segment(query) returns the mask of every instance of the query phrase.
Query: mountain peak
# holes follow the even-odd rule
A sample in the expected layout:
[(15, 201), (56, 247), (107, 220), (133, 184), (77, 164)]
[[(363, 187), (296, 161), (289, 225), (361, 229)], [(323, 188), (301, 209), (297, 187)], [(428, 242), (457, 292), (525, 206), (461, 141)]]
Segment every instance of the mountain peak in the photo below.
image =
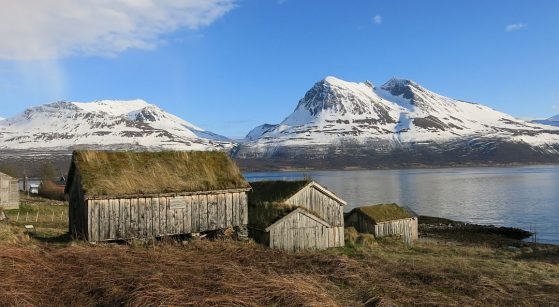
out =
[(133, 100), (101, 100), (90, 102), (72, 102), (72, 104), (85, 111), (90, 112), (102, 112), (107, 113), (113, 115), (121, 115), (132, 112), (140, 110), (153, 105), (150, 104), (144, 100), (140, 99), (135, 99)]
[(406, 87), (410, 86), (415, 87), (420, 87), (417, 83), (413, 81), (408, 79), (403, 79), (394, 77), (387, 81), (386, 83), (382, 85), (382, 89), (389, 90), (396, 88), (402, 87)]

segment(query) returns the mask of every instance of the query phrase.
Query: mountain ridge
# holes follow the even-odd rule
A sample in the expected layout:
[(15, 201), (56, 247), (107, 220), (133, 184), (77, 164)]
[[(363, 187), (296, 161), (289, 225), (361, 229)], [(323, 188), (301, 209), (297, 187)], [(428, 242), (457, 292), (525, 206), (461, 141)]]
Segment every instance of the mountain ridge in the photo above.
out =
[(172, 114), (166, 112), (157, 106), (140, 99), (133, 100), (99, 100), (92, 102), (74, 102), (60, 101), (29, 108), (16, 116), (0, 121), (0, 149), (35, 149), (58, 150), (70, 149), (82, 147), (99, 147), (108, 148), (113, 147), (126, 148), (194, 150), (225, 150), (230, 148), (235, 144), (227, 138), (205, 130), (194, 125)]
[[(338, 167), (354, 157), (366, 157), (365, 160), (393, 161), (397, 163), (435, 163), (437, 159), (449, 163), (461, 163), (475, 161), (516, 162), (559, 161), (559, 128), (526, 122), (481, 104), (462, 101), (439, 95), (410, 80), (393, 78), (378, 88), (369, 82), (350, 82), (329, 76), (314, 84), (299, 101), (294, 111), (278, 124), (268, 124), (256, 127), (247, 135), (246, 140), (235, 152), (235, 157), (240, 160), (275, 160), (286, 165), (294, 161), (316, 159), (327, 165), (334, 159), (342, 160)], [(522, 155), (514, 158), (514, 147), (521, 148)], [(509, 148), (513, 154), (502, 152), (503, 148)], [(414, 153), (424, 158), (414, 158)], [(451, 153), (458, 156), (453, 160)]]

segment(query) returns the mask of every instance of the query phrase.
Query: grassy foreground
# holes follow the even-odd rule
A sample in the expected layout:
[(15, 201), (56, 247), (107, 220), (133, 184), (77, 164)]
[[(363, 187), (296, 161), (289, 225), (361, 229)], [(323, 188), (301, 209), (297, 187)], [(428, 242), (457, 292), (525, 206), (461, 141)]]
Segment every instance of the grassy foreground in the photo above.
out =
[(253, 243), (230, 241), (225, 238), (182, 242), (168, 240), (149, 245), (98, 244), (94, 245), (70, 240), (65, 234), (65, 228), (46, 227), (49, 231), (40, 231), (31, 237), (23, 233), (21, 225), (11, 223), (0, 225), (0, 305), (57, 305), (95, 306), (111, 305), (150, 306), (173, 305), (220, 306), (334, 306), (449, 305), (550, 306), (559, 302), (559, 251), (556, 246), (528, 245), (517, 248), (480, 243), (431, 240), (420, 242), (410, 249), (406, 249), (401, 241), (393, 239), (377, 240), (368, 235), (360, 235), (350, 229), (346, 233), (347, 247), (320, 252), (309, 252), (292, 254), (271, 250)]

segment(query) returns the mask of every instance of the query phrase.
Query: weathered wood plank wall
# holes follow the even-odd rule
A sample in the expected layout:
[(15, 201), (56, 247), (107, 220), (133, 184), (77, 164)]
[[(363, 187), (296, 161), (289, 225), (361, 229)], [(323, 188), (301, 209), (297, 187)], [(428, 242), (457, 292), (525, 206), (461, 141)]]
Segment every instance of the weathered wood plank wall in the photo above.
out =
[(0, 207), (7, 209), (15, 209), (19, 208), (19, 191), (18, 180), (2, 174), (0, 174)]
[(353, 227), (358, 231), (364, 233), (371, 233), (375, 235), (375, 237), (380, 237), (396, 235), (402, 235), (407, 245), (410, 245), (418, 239), (418, 221), (417, 217), (396, 220), (378, 223), (374, 223), (370, 218), (358, 212), (351, 212), (346, 219), (346, 227)]
[(279, 249), (293, 252), (303, 250), (320, 250), (332, 247), (344, 246), (344, 231), (343, 226), (333, 227), (328, 227), (322, 224), (302, 213), (296, 213), (284, 219), (279, 223), (275, 224), (269, 231), (267, 240), (271, 248)]
[(409, 243), (418, 239), (418, 222), (417, 218), (409, 218), (407, 219), (403, 219), (385, 222), (379, 223), (374, 226), (374, 235), (377, 237), (381, 237), (393, 235), (403, 235), (407, 243)]
[[(231, 227), (248, 225), (247, 195), (243, 192), (231, 192), (233, 193), (205, 194), (169, 197), (144, 197), (128, 199), (87, 199), (85, 206), (72, 206), (70, 223), (78, 229), (83, 229), (87, 239), (92, 242), (135, 238), (150, 238), (171, 235), (194, 233)], [(87, 208), (86, 214), (80, 214), (79, 207)], [(72, 193), (71, 197), (80, 197)], [(82, 221), (88, 221), (87, 225)]]
[(302, 190), (286, 201), (288, 204), (305, 208), (317, 215), (333, 226), (344, 226), (343, 205), (337, 201), (313, 187), (307, 187)]

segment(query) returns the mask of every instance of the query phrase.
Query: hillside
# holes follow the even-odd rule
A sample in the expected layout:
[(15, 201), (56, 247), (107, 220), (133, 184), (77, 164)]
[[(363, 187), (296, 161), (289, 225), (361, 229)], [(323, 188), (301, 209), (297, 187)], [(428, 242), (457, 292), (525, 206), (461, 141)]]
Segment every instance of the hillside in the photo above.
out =
[(447, 237), (444, 242), (428, 238), (407, 250), (400, 240), (386, 239), (377, 241), (367, 235), (359, 235), (350, 229), (346, 231), (346, 247), (320, 252), (287, 253), (272, 250), (256, 244), (231, 241), (223, 236), (200, 240), (181, 241), (168, 240), (150, 244), (105, 244), (91, 245), (68, 238), (64, 224), (39, 221), (37, 235), (30, 237), (23, 235), (21, 228), (22, 223), (0, 224), (0, 295), (3, 305), (34, 305), (49, 306), (72, 305), (89, 306), (128, 305), (175, 305), (220, 306), (224, 305), (261, 306), (396, 306), (400, 305), (533, 306), (550, 306), (559, 300), (559, 282), (558, 249), (552, 246), (534, 245), (521, 245), (514, 247), (480, 241), (480, 234), (474, 244)]
[(378, 88), (369, 82), (359, 83), (348, 82), (332, 77), (327, 77), (314, 85), (299, 102), (293, 113), (289, 115), (279, 124), (266, 124), (255, 128), (246, 137), (247, 141), (235, 151), (235, 156), (242, 164), (252, 166), (274, 165), (320, 167), (337, 167), (360, 166), (364, 167), (393, 166), (413, 164), (439, 165), (472, 163), (559, 162), (559, 128), (526, 122), (480, 104), (457, 100), (439, 95), (410, 80), (392, 79)]

